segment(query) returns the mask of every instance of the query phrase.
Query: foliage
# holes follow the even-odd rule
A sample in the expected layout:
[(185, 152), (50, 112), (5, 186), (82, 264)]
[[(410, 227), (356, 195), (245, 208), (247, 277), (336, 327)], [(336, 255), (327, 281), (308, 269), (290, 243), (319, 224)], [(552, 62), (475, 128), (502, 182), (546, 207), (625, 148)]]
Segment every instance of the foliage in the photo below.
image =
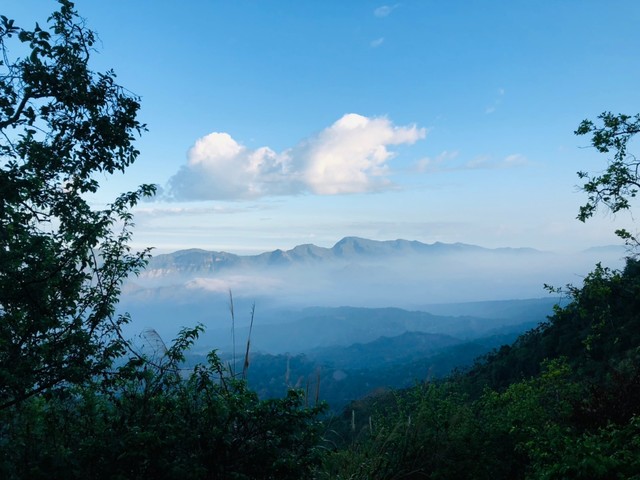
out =
[(600, 383), (608, 381), (616, 368), (635, 363), (639, 361), (640, 329), (640, 261), (629, 258), (623, 271), (612, 270), (599, 264), (585, 278), (582, 287), (568, 286), (563, 290), (570, 302), (564, 307), (557, 307), (554, 315), (546, 322), (524, 334), (510, 346), (505, 346), (479, 360), (474, 367), (459, 379), (478, 395), (485, 386), (500, 390), (513, 383), (539, 374), (543, 360), (565, 357), (578, 376)]
[[(586, 172), (578, 172), (579, 178), (586, 180), (582, 188), (588, 195), (587, 203), (580, 208), (578, 219), (584, 222), (593, 215), (599, 205), (603, 205), (613, 213), (631, 209), (631, 200), (636, 197), (640, 188), (640, 162), (628, 149), (630, 143), (634, 136), (640, 132), (640, 113), (633, 116), (622, 114), (615, 115), (610, 112), (604, 112), (597, 118), (601, 123), (597, 124), (590, 120), (584, 120), (575, 132), (578, 135), (591, 135), (591, 145), (603, 154), (613, 151), (613, 157), (609, 162), (605, 171), (596, 175), (591, 175)], [(631, 245), (640, 246), (639, 240), (626, 230), (622, 229), (615, 232)]]
[(580, 435), (561, 435), (553, 445), (553, 449), (542, 450), (539, 445), (532, 445), (533, 464), (530, 477), (545, 480), (570, 478), (587, 480), (616, 478), (621, 479), (640, 479), (640, 421), (635, 416), (629, 423), (622, 426), (611, 424), (591, 432), (586, 432)]
[(569, 287), (570, 302), (564, 307), (558, 307), (548, 322), (520, 337), (513, 345), (504, 347), (480, 361), (471, 369), (434, 384), (419, 385), (399, 395), (396, 401), (389, 403), (388, 396), (375, 399), (386, 403), (384, 409), (362, 403), (352, 407), (358, 418), (371, 419), (359, 424), (351, 445), (327, 455), (323, 478), (449, 478), (490, 479), (631, 478), (639, 472), (640, 445), (637, 440), (640, 401), (640, 261), (629, 258), (624, 271), (615, 271), (599, 266), (587, 276), (582, 287)]
[(133, 358), (99, 386), (60, 390), (48, 399), (37, 397), (25, 402), (11, 414), (1, 418), (4, 426), (0, 438), (0, 477), (7, 479), (20, 478), (45, 478), (212, 479), (296, 479), (308, 477), (311, 470), (320, 460), (319, 440), (322, 426), (317, 419), (324, 407), (304, 408), (302, 392), (291, 390), (285, 398), (261, 400), (247, 388), (246, 382), (232, 378), (214, 351), (209, 354), (207, 363), (188, 372), (181, 370), (181, 356), (199, 334), (200, 328), (182, 331), (167, 352), (152, 364), (146, 359)]
[[(52, 13), (47, 30), (36, 24), (32, 30), (17, 27), (12, 20), (0, 15), (0, 411), (62, 384), (82, 382), (105, 369), (124, 348), (118, 330), (127, 317), (115, 317), (114, 309), (123, 279), (144, 266), (147, 252), (132, 253), (127, 244), (131, 236), (132, 219), (130, 209), (141, 197), (153, 194), (154, 188), (147, 185), (134, 192), (125, 193), (103, 210), (94, 209), (88, 198), (99, 190), (97, 176), (125, 170), (139, 155), (132, 141), (145, 129), (136, 119), (138, 99), (116, 84), (114, 72), (97, 73), (90, 70), (89, 61), (95, 39), (94, 33), (85, 28), (68, 0), (60, 0), (60, 11)], [(16, 51), (26, 50), (25, 57), (12, 59), (12, 45)]]

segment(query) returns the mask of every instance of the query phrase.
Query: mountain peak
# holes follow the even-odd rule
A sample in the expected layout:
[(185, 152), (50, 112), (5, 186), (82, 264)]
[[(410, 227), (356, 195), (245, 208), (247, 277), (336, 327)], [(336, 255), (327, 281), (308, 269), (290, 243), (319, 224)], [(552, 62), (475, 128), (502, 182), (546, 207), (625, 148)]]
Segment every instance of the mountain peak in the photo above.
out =
[(381, 242), (357, 237), (345, 237), (338, 242), (331, 249), (336, 255), (341, 257), (346, 255), (359, 254), (370, 254), (375, 253), (375, 251)]

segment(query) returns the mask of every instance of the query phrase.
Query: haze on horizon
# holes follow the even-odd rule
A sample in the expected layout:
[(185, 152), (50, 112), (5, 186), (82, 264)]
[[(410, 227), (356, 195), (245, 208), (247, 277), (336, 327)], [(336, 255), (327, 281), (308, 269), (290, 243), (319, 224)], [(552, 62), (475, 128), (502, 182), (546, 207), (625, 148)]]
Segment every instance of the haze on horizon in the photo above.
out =
[(288, 323), (307, 307), (325, 307), (398, 308), (430, 312), (434, 304), (520, 300), (545, 298), (551, 301), (562, 301), (563, 295), (550, 293), (543, 287), (546, 283), (560, 288), (569, 283), (579, 286), (598, 260), (611, 267), (623, 266), (624, 248), (585, 251), (578, 254), (557, 254), (529, 249), (485, 249), (470, 245), (428, 245), (411, 242), (379, 242), (349, 237), (331, 249), (305, 247), (287, 252), (278, 251), (247, 257), (201, 251), (184, 251), (176, 254), (155, 256), (141, 275), (131, 278), (123, 293), (119, 309), (131, 313), (134, 322), (126, 330), (134, 335), (148, 328), (156, 330), (165, 338), (173, 338), (181, 327), (202, 323), (209, 330), (229, 332), (229, 294), (233, 295), (236, 326), (245, 327), (251, 318), (251, 309), (255, 307), (256, 325), (264, 326), (273, 323)]
[[(640, 104), (640, 65), (629, 61), (639, 51), (640, 2), (623, 0), (613, 5), (595, 0), (570, 0), (562, 2), (493, 1), (462, 4), (416, 0), (390, 4), (369, 1), (339, 2), (229, 2), (196, 0), (183, 3), (76, 0), (77, 9), (101, 38), (93, 66), (96, 70), (115, 69), (120, 83), (142, 98), (141, 118), (150, 128), (139, 141), (140, 159), (125, 175), (101, 180), (107, 195), (94, 200), (106, 204), (118, 194), (146, 182), (160, 185), (161, 194), (136, 209), (135, 247), (156, 247), (156, 254), (193, 247), (238, 253), (256, 253), (308, 243), (329, 247), (346, 235), (386, 241), (401, 238), (426, 242), (462, 242), (490, 248), (509, 246), (573, 252), (594, 246), (620, 243), (612, 231), (630, 223), (630, 217), (598, 217), (584, 225), (574, 219), (585, 196), (578, 191), (576, 171), (600, 171), (607, 157), (586, 147), (589, 140), (572, 134), (580, 121), (606, 111), (636, 113)], [(54, 1), (23, 0), (5, 5), (3, 14), (26, 26), (57, 8)]]

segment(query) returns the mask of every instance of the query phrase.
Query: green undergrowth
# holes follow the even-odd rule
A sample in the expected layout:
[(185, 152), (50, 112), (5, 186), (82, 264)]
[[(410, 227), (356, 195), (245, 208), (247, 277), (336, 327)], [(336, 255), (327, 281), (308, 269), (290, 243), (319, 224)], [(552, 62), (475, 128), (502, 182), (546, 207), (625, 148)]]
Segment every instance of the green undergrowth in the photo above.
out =
[(329, 434), (333, 448), (325, 459), (317, 478), (328, 479), (406, 478), (479, 479), (551, 479), (574, 478), (593, 479), (640, 478), (640, 362), (640, 261), (629, 260), (623, 272), (613, 271), (599, 266), (586, 278), (582, 288), (567, 287), (571, 302), (565, 307), (558, 308), (548, 322), (524, 334), (515, 342), (479, 359), (474, 367), (439, 382), (421, 384), (402, 392), (389, 392), (354, 402), (335, 423)]
[(183, 331), (163, 354), (150, 357), (133, 357), (119, 368), (85, 385), (62, 386), (45, 396), (35, 397), (15, 407), (0, 411), (0, 479), (66, 478), (99, 479), (250, 479), (258, 478), (287, 479), (308, 478), (321, 459), (320, 443), (322, 428), (319, 418), (325, 405), (306, 407), (303, 392), (292, 390), (283, 398), (260, 400), (241, 378), (234, 377), (215, 352), (210, 352), (207, 362), (187, 371), (181, 369), (185, 350), (189, 348), (200, 332), (199, 328)]

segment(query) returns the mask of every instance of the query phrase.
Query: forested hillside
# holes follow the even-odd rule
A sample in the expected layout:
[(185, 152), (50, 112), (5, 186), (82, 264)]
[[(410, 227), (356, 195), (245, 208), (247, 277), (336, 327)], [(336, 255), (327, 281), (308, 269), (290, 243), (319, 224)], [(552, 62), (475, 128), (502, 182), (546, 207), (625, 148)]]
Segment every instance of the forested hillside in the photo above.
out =
[(615, 272), (599, 267), (586, 279), (583, 287), (571, 290), (572, 302), (564, 308), (559, 308), (547, 323), (519, 337), (516, 342), (478, 360), (475, 366), (442, 382), (428, 382), (405, 391), (372, 397), (353, 403), (342, 419), (334, 423), (332, 440), (342, 447), (326, 458), (324, 478), (441, 478), (585, 478), (636, 478), (640, 471), (640, 423), (637, 416), (640, 408), (640, 303), (640, 262), (631, 258), (623, 272)]

